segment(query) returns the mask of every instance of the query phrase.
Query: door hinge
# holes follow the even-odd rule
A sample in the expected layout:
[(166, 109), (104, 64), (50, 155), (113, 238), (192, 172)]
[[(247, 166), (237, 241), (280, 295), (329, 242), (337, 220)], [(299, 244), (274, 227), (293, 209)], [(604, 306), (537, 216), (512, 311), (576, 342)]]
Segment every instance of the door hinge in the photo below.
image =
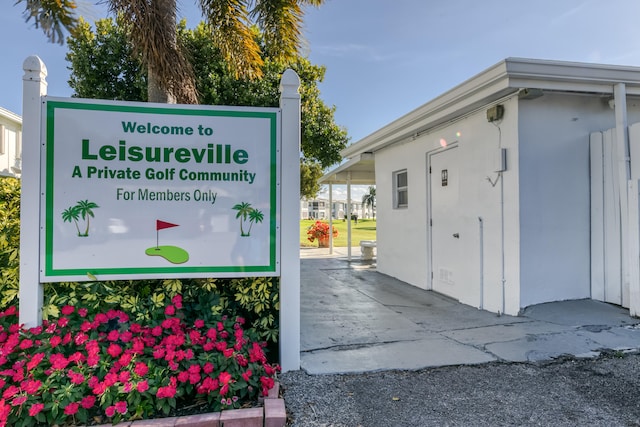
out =
[(430, 165), (429, 167), (429, 174), (433, 173), (432, 172), (432, 169)]
[(432, 219), (430, 219), (430, 226), (432, 226)]

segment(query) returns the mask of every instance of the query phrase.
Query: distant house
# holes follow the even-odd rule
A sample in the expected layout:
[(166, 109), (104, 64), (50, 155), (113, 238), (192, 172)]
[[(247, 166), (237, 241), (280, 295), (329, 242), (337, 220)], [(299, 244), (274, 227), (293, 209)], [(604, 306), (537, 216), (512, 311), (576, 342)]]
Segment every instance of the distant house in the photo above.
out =
[(640, 314), (640, 291), (638, 189), (640, 174), (640, 68), (636, 67), (508, 58), (346, 148), (342, 153), (346, 161), (319, 181), (323, 184), (376, 184), (377, 194), (377, 270), (421, 288), (439, 292), (467, 304), (497, 313), (516, 314), (529, 305), (562, 300), (590, 298), (629, 307), (632, 315)]
[(0, 107), (0, 176), (9, 176), (20, 177), (21, 171), (21, 150), (22, 120), (20, 116), (10, 111)]
[[(328, 220), (331, 214), (333, 219), (345, 219), (347, 203), (345, 200), (332, 201), (330, 204), (328, 199), (317, 198), (319, 199), (308, 200), (306, 199), (301, 200), (301, 208), (300, 215), (302, 219), (313, 219)], [(359, 219), (365, 216), (365, 210), (361, 202), (355, 201), (351, 201), (351, 210), (352, 214), (357, 215)]]

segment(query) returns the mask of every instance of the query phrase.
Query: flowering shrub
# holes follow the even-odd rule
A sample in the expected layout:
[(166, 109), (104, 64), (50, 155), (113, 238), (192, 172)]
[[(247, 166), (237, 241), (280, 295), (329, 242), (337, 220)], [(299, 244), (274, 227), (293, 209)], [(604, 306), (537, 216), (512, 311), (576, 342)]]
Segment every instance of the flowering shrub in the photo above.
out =
[[(309, 242), (314, 242), (315, 239), (328, 238), (330, 233), (329, 228), (329, 224), (325, 222), (320, 221), (316, 221), (315, 223), (307, 228), (307, 234)], [(334, 238), (338, 236), (338, 230), (332, 226), (333, 230), (333, 236)]]
[(181, 295), (177, 295), (161, 308), (160, 315), (153, 316), (149, 324), (136, 323), (123, 311), (113, 309), (90, 317), (87, 309), (69, 305), (62, 307), (60, 317), (55, 321), (45, 321), (41, 327), (26, 329), (18, 326), (15, 306), (0, 313), (0, 426), (73, 425), (77, 423), (112, 422), (167, 416), (180, 407), (197, 404), (205, 405), (208, 411), (236, 408), (257, 398), (259, 393), (265, 395), (272, 386), (279, 367), (268, 363), (262, 343), (255, 341), (252, 330), (244, 330), (244, 318), (229, 318), (185, 320)]

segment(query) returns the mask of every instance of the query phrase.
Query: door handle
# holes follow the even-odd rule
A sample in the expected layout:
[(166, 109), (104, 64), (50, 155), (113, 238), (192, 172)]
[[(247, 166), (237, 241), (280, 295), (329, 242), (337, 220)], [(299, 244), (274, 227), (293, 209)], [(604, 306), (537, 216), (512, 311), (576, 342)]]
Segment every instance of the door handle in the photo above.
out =
[(459, 236), (460, 238), (459, 233), (454, 233), (453, 236), (455, 238), (459, 238)]

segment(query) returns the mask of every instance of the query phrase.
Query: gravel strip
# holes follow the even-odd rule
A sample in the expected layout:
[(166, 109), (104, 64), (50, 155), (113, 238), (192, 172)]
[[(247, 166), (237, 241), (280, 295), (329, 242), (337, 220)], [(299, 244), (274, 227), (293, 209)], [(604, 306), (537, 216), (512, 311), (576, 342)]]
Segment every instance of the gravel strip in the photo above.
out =
[(311, 376), (301, 371), (289, 372), (282, 375), (280, 379), (288, 415), (288, 427), (308, 427), (451, 426), (636, 426), (640, 426), (640, 354), (619, 355), (611, 353), (595, 359), (566, 359), (543, 363), (496, 363), (428, 369), (417, 371), (389, 371), (348, 375), (325, 375)]

